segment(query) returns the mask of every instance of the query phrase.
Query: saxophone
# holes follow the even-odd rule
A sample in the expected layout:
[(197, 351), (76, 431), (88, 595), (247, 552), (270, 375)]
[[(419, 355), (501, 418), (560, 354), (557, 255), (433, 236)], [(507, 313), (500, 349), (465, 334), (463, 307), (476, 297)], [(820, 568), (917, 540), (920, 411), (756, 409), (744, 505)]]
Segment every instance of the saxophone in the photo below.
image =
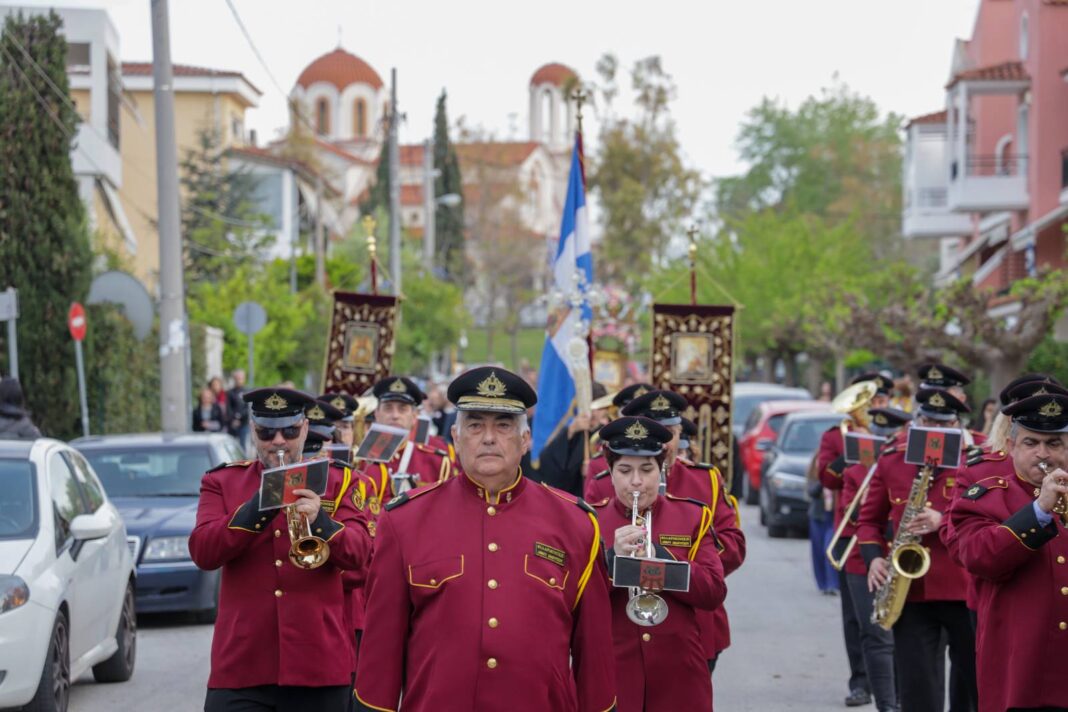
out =
[(923, 577), (930, 568), (930, 554), (927, 548), (920, 544), (921, 537), (906, 530), (908, 525), (925, 508), (929, 489), (934, 471), (934, 465), (924, 465), (913, 482), (907, 503), (890, 550), (890, 568), (888, 580), (875, 592), (871, 622), (890, 631), (900, 616), (907, 597), (911, 581)]

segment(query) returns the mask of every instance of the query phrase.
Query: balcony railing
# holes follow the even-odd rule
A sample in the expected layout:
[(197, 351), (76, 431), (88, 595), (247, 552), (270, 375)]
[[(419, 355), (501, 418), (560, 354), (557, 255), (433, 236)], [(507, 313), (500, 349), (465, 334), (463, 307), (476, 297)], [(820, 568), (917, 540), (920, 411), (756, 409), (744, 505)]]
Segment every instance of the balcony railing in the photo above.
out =
[[(1022, 174), (1026, 166), (1027, 154), (1006, 154), (1004, 155), (978, 155), (968, 156), (965, 161), (966, 177), (998, 177), (1017, 176)], [(956, 180), (959, 175), (959, 161), (953, 161), (951, 168), (951, 179)]]
[(916, 191), (916, 207), (921, 209), (942, 208), (946, 206), (948, 202), (948, 192), (946, 188), (940, 187), (934, 188), (921, 188)]

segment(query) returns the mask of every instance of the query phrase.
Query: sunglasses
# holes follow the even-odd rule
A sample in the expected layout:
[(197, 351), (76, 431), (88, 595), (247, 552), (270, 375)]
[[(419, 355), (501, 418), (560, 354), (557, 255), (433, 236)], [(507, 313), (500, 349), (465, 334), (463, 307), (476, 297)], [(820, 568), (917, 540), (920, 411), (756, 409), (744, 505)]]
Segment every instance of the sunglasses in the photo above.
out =
[(294, 440), (300, 435), (301, 429), (301, 425), (295, 425), (282, 428), (269, 428), (256, 426), (254, 429), (258, 439), (262, 441), (270, 441), (274, 440), (275, 436), (280, 432), (285, 440)]

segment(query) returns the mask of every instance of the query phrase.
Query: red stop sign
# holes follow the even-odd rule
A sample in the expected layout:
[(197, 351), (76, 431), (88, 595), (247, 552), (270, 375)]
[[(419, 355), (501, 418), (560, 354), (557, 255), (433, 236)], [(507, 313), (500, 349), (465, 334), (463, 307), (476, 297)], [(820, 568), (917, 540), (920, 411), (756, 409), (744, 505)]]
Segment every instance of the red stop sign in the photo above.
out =
[(86, 335), (87, 323), (85, 312), (83, 306), (77, 302), (73, 302), (68, 315), (68, 325), (72, 338), (76, 341), (83, 341)]

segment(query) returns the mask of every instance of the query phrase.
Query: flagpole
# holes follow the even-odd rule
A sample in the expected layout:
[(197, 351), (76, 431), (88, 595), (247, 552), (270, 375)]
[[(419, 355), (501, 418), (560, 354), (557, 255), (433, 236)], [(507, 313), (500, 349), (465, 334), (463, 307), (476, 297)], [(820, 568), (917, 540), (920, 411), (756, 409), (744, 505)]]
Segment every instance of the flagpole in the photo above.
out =
[(370, 214), (364, 217), (362, 222), (366, 233), (366, 241), (370, 265), (370, 277), (372, 294), (377, 296), (378, 292), (376, 245), (376, 239), (374, 233), (376, 224), (375, 219)]
[[(575, 146), (578, 156), (583, 192), (586, 195), (586, 179), (583, 134), (583, 118), (582, 109), (584, 104), (588, 99), (588, 93), (580, 86), (571, 94), (576, 103), (576, 127)], [(591, 457), (591, 434), (588, 426), (583, 432), (582, 438), (583, 444), (583, 453), (581, 477), (585, 478)], [(592, 311), (590, 327), (586, 336), (587, 342), (587, 354), (590, 378), (589, 386), (592, 388), (593, 381), (592, 377), (593, 371), (594, 349), (592, 334)], [(592, 412), (587, 415), (592, 417)]]
[(690, 296), (691, 306), (697, 306), (697, 288), (696, 265), (696, 255), (697, 251), (696, 238), (698, 230), (697, 225), (692, 225), (687, 231), (689, 239), (689, 246), (688, 250), (690, 277)]

